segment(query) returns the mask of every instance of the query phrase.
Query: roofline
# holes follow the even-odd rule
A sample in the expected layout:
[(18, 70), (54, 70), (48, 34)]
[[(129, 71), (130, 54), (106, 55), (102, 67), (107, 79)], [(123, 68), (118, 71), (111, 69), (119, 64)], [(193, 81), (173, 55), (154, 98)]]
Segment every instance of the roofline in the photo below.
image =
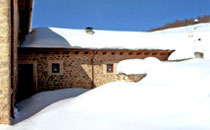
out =
[(21, 49), (25, 50), (29, 49), (27, 50), (44, 50), (48, 51), (53, 50), (51, 51), (56, 50), (97, 50), (102, 51), (100, 50), (107, 51), (166, 51), (173, 52), (176, 50), (164, 49), (124, 49), (126, 48), (122, 49), (108, 48), (48, 48), (32, 47), (18, 47), (18, 49), (23, 50)]
[(29, 19), (28, 32), (30, 32), (32, 28), (32, 18), (34, 6), (34, 0), (31, 0), (30, 6), (31, 10), (29, 13)]

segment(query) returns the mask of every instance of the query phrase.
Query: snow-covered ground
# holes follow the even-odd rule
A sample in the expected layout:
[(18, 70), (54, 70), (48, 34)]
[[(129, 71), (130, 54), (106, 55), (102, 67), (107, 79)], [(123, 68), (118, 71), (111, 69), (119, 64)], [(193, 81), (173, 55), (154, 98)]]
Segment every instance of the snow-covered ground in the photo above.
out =
[(210, 23), (203, 23), (199, 24), (191, 25), (188, 26), (175, 28), (152, 32), (152, 34), (156, 34), (162, 36), (170, 37), (171, 38), (176, 38), (174, 39), (181, 41), (176, 43), (176, 52), (171, 55), (169, 59), (175, 59), (185, 57), (185, 58), (194, 57), (194, 52), (199, 51), (199, 52), (203, 52), (206, 59), (210, 59)]
[[(150, 70), (146, 67), (147, 76), (143, 80), (137, 83), (127, 82), (116, 82), (110, 83), (84, 93), (80, 96), (59, 101), (47, 107), (33, 116), (12, 126), (6, 126), (4, 125), (0, 126), (1, 130), (45, 130), (69, 129), (76, 130), (114, 130), (118, 129), (123, 130), (147, 130), (145, 129), (154, 130), (210, 130), (210, 88), (209, 84), (210, 74), (210, 60), (195, 59), (179, 62), (161, 62), (157, 60), (150, 60), (154, 63)], [(27, 102), (27, 105), (32, 107), (37, 105), (33, 103), (33, 97), (27, 100), (31, 102), (30, 106)], [(39, 99), (47, 100), (45, 94), (40, 94)], [(141, 68), (141, 63), (136, 62), (134, 66), (139, 65)], [(44, 93), (50, 95), (51, 91)], [(156, 67), (156, 61), (159, 65)], [(63, 92), (67, 90), (59, 90)], [(58, 98), (61, 93), (58, 93)], [(125, 61), (123, 64), (127, 64)], [(133, 73), (130, 70), (129, 73)]]
[[(202, 35), (200, 42), (205, 45), (204, 56), (208, 55), (203, 59), (191, 59), (186, 61), (176, 62), (162, 62), (154, 58), (147, 58), (143, 60), (136, 59), (123, 61), (118, 64), (118, 73), (133, 74), (145, 73), (148, 75), (141, 81), (136, 83), (130, 82), (122, 82), (122, 81), (110, 83), (89, 91), (76, 89), (75, 90), (67, 89), (56, 91), (50, 91), (37, 94), (17, 105), (18, 109), (14, 122), (20, 122), (11, 126), (5, 125), (0, 125), (0, 130), (56, 130), (60, 129), (65, 130), (121, 130), (210, 130), (210, 88), (209, 84), (210, 78), (210, 59), (208, 56), (210, 49), (209, 29), (209, 23), (205, 24), (199, 24), (200, 34)], [(154, 32), (154, 35), (167, 35), (176, 39), (181, 39), (183, 40), (182, 44), (186, 43), (189, 53), (193, 53), (194, 43), (192, 36), (185, 32), (186, 28), (193, 30), (199, 25), (195, 25), (180, 28)], [(180, 58), (187, 58), (181, 46), (176, 45), (182, 50), (179, 50)], [(195, 36), (195, 32), (193, 32), (193, 37)], [(39, 108), (34, 110), (35, 107)], [(55, 101), (55, 103), (50, 104)], [(23, 118), (28, 118), (24, 120)]]
[(76, 97), (77, 96), (89, 90), (87, 89), (76, 88), (72, 88), (70, 89), (66, 89), (50, 91), (51, 92), (46, 91), (38, 93), (27, 99), (21, 101), (16, 104), (16, 108), (15, 119), (12, 120), (12, 124), (15, 124), (35, 114), (47, 106), (53, 103), (63, 99)]

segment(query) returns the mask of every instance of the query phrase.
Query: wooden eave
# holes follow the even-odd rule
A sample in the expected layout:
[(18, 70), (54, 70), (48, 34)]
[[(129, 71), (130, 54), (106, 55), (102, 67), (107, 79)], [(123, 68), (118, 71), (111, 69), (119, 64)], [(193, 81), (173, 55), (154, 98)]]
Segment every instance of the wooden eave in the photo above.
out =
[(31, 28), (32, 16), (33, 4), (33, 0), (20, 0), (18, 1), (19, 15), (19, 33), (20, 39), (18, 40), (24, 40), (25, 35), (29, 33)]

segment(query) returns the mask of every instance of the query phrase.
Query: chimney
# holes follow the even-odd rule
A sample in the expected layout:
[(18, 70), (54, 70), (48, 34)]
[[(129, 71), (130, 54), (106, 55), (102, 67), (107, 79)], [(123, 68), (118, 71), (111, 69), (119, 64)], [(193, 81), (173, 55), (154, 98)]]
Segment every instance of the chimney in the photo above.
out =
[(198, 19), (194, 19), (194, 24), (200, 23), (199, 22), (199, 20)]
[(92, 27), (86, 27), (85, 29), (87, 34), (90, 34), (92, 35), (96, 32), (94, 32)]

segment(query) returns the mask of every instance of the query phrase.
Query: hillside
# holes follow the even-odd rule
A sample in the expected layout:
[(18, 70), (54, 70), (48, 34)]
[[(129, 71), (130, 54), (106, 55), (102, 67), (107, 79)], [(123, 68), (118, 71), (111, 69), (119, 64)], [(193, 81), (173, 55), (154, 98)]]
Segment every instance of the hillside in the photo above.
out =
[(183, 20), (175, 20), (177, 21), (167, 23), (161, 27), (154, 28), (148, 31), (150, 32), (166, 29), (180, 27), (191, 25), (192, 25), (200, 23), (205, 23), (210, 22), (210, 15), (207, 15), (202, 17), (199, 16), (196, 18), (187, 19)]
[[(152, 32), (150, 33), (155, 34), (161, 36), (163, 36), (173, 38), (179, 41), (175, 45), (170, 41), (168, 41), (168, 44), (171, 44), (171, 46), (176, 46), (176, 52), (171, 55), (170, 58), (173, 59), (173, 57), (179, 57), (186, 58), (193, 57), (195, 51), (203, 52), (204, 54), (204, 58), (209, 59), (210, 59), (210, 51), (209, 53), (210, 47), (210, 23), (199, 23), (201, 24), (189, 25), (187, 26), (174, 28), (161, 30)], [(175, 56), (175, 55), (179, 55), (180, 56)]]

